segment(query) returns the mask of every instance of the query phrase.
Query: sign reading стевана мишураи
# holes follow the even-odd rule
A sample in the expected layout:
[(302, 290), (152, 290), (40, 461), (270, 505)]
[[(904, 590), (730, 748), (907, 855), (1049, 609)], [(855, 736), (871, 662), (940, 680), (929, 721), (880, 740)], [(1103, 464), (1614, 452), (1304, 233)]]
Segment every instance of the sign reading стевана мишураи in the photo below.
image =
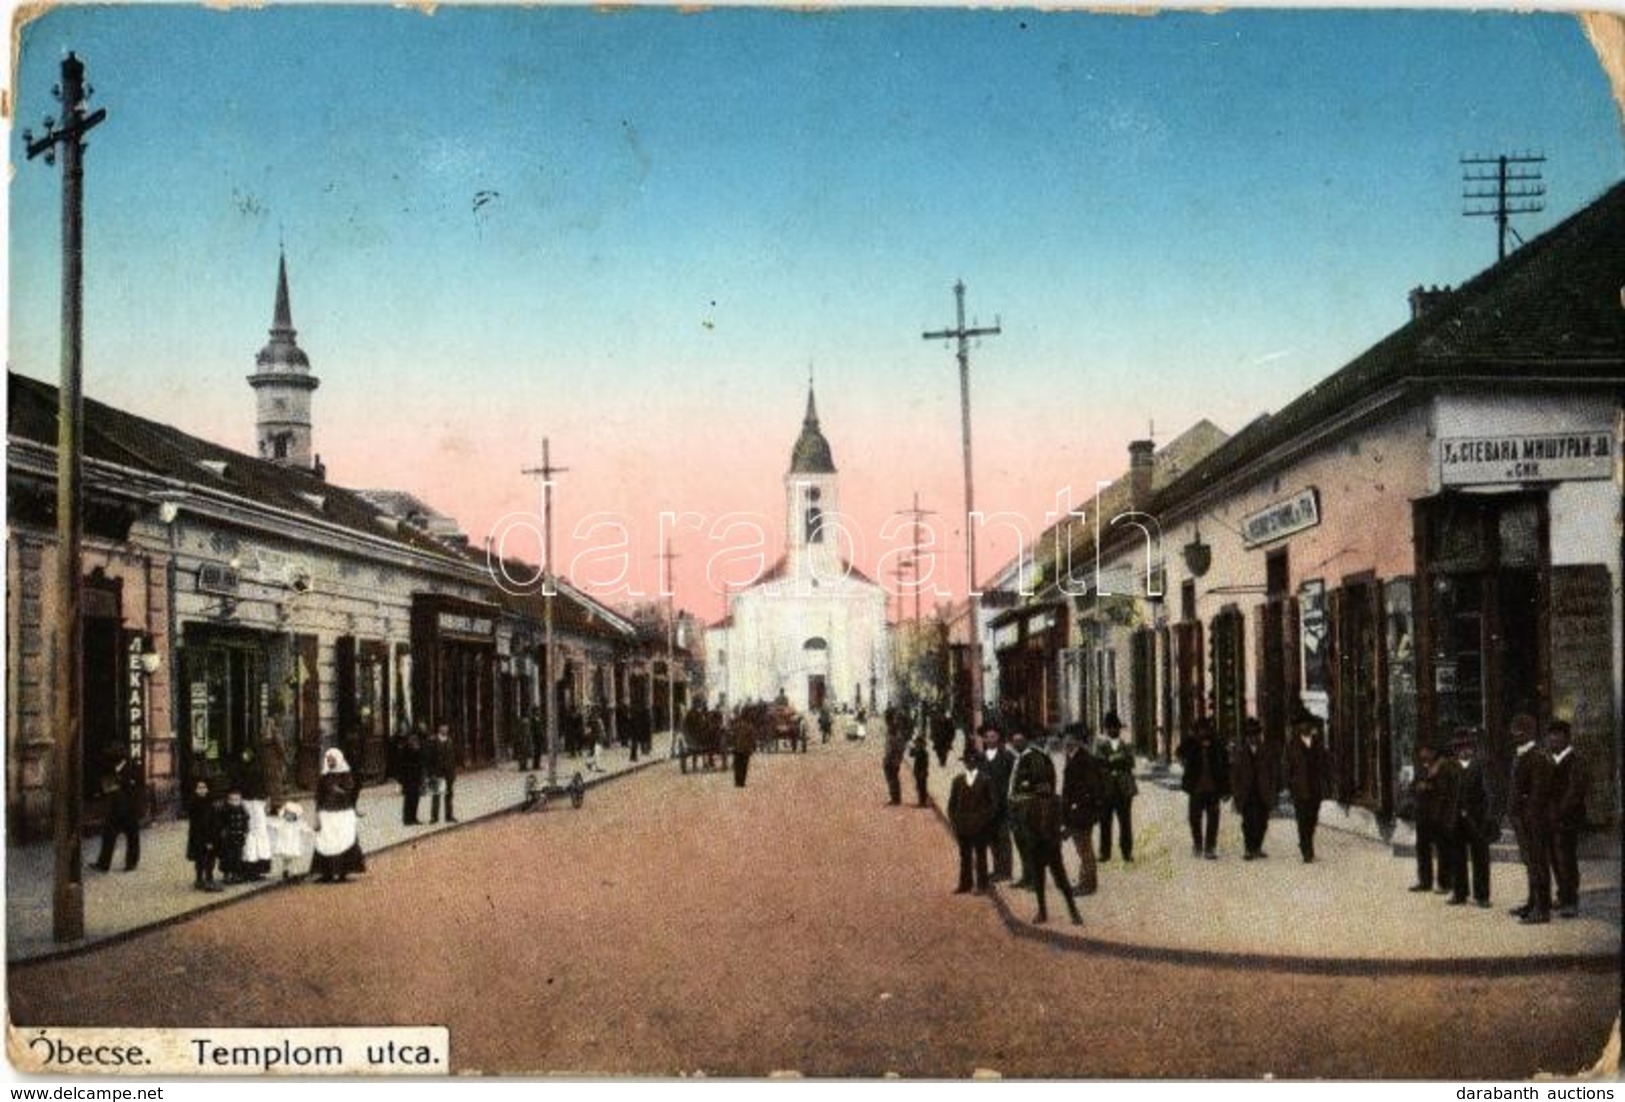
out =
[(1444, 438), (1439, 443), (1439, 463), (1442, 484), (1449, 485), (1609, 478), (1611, 474), (1616, 448), (1612, 434), (1605, 429), (1585, 432)]

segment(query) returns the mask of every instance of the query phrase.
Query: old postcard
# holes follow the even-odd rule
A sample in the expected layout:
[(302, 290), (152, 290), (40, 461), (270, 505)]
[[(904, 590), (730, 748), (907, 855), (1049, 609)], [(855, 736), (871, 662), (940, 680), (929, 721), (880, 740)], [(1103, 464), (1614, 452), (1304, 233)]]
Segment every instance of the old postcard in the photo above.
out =
[(856, 9), (84, 5), (28, 11), (14, 19), (8, 232), (5, 690), (7, 1043), (12, 1075), (128, 1085), (226, 1076), (1525, 1081), (1616, 1073), (1619, 1041), (1625, 200), (1620, 17), (1559, 12)]

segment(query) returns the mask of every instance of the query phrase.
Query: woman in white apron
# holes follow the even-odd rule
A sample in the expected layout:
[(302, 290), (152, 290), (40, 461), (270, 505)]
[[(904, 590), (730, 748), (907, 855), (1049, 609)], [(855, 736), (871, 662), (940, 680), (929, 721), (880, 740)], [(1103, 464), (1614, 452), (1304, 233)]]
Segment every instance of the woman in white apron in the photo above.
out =
[(359, 845), (356, 805), (359, 793), (359, 785), (340, 750), (333, 748), (326, 752), (316, 791), (315, 851), (311, 870), (319, 882), (345, 881), (350, 874), (365, 872), (364, 856)]

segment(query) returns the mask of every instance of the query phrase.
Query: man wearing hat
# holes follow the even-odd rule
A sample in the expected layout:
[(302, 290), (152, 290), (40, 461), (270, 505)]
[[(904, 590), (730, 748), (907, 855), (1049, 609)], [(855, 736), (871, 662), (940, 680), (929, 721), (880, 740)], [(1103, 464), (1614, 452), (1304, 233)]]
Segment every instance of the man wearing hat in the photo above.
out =
[(1267, 857), (1262, 847), (1267, 830), (1270, 812), (1275, 803), (1277, 788), (1275, 760), (1265, 747), (1262, 726), (1256, 718), (1247, 717), (1243, 726), (1243, 735), (1231, 764), (1231, 786), (1233, 799), (1240, 817), (1244, 846), (1244, 861)]
[(1577, 854), (1579, 837), (1586, 825), (1586, 792), (1588, 784), (1587, 772), (1572, 745), (1571, 725), (1565, 720), (1554, 720), (1548, 724), (1548, 746), (1553, 760), (1552, 795), (1550, 802), (1551, 865), (1556, 885), (1556, 904), (1560, 917), (1577, 918), (1580, 875)]
[(1181, 787), (1188, 797), (1188, 819), (1193, 845), (1193, 856), (1217, 859), (1216, 845), (1221, 801), (1231, 794), (1231, 765), (1223, 744), (1217, 737), (1212, 718), (1202, 717), (1195, 722), (1188, 737), (1181, 741), (1178, 752), (1182, 767)]
[(1138, 791), (1134, 773), (1135, 758), (1133, 748), (1121, 739), (1123, 724), (1115, 711), (1108, 711), (1101, 722), (1106, 736), (1100, 751), (1101, 764), (1106, 776), (1106, 796), (1101, 819), (1100, 861), (1111, 861), (1113, 818), (1117, 823), (1120, 831), (1123, 859), (1132, 863), (1133, 856), (1132, 802)]
[(1409, 890), (1413, 892), (1433, 891), (1436, 883), (1440, 892), (1450, 890), (1451, 862), (1448, 842), (1450, 824), (1443, 821), (1443, 809), (1455, 805), (1458, 774), (1451, 766), (1449, 756), (1434, 745), (1424, 743), (1418, 750), (1417, 774), (1413, 786), (1415, 817), (1417, 880)]
[(1016, 758), (1002, 743), (1000, 731), (990, 722), (982, 727), (981, 736), (983, 761), (981, 768), (986, 771), (994, 792), (995, 812), (989, 840), (993, 864), (992, 881), (1010, 880), (1012, 872), (1012, 846), (1008, 813), (1009, 786)]
[(993, 785), (980, 757), (968, 753), (962, 760), (963, 770), (951, 783), (947, 811), (958, 845), (960, 861), (960, 872), (955, 894), (969, 893), (973, 887), (972, 872), (974, 859), (974, 890), (979, 894), (987, 892), (989, 880), (988, 858), (989, 838), (995, 815), (995, 798)]
[(1071, 835), (1080, 863), (1080, 874), (1076, 891), (1082, 895), (1092, 895), (1097, 891), (1098, 878), (1093, 835), (1094, 827), (1100, 816), (1104, 798), (1105, 776), (1098, 761), (1087, 746), (1087, 731), (1079, 725), (1068, 730), (1064, 740), (1065, 758), (1062, 774), (1062, 823)]
[[(1017, 887), (1035, 888), (1034, 879), (1043, 875), (1035, 851), (1036, 837), (1032, 828), (1035, 821), (1035, 808), (1039, 801), (1048, 801), (1056, 795), (1056, 772), (1048, 753), (1028, 740), (1024, 731), (1018, 728), (1011, 733), (1011, 748), (1015, 755), (1009, 794), (1009, 819), (1016, 850), (1020, 858), (1021, 872)], [(1056, 831), (1058, 845), (1059, 826), (1057, 816)]]
[(1302, 859), (1306, 864), (1315, 861), (1314, 842), (1321, 803), (1331, 788), (1330, 759), (1322, 737), (1322, 721), (1300, 705), (1284, 755), (1287, 786), (1293, 801)]
[(1508, 812), (1526, 869), (1528, 893), (1525, 903), (1512, 911), (1525, 924), (1550, 923), (1551, 899), (1551, 877), (1549, 856), (1550, 804), (1554, 766), (1551, 758), (1538, 743), (1535, 718), (1526, 714), (1513, 716), (1510, 726), (1516, 749), (1510, 791)]
[(1468, 900), (1470, 871), (1472, 896), (1478, 907), (1490, 907), (1490, 835), (1493, 828), (1489, 812), (1488, 790), (1483, 767), (1476, 759), (1478, 735), (1474, 728), (1464, 727), (1457, 730), (1453, 742), (1456, 758), (1457, 783), (1453, 795), (1453, 816), (1449, 838), (1451, 861), (1450, 882), (1454, 891), (1449, 905), (1464, 905)]

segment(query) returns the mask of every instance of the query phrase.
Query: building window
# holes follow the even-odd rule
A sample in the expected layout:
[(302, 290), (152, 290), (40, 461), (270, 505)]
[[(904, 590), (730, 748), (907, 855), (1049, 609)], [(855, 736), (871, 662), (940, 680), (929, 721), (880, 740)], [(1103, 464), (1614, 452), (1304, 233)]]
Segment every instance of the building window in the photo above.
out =
[(806, 542), (814, 544), (823, 542), (824, 529), (823, 520), (823, 514), (819, 502), (821, 498), (821, 492), (818, 487), (813, 487), (808, 490), (808, 499), (811, 503), (806, 511)]

